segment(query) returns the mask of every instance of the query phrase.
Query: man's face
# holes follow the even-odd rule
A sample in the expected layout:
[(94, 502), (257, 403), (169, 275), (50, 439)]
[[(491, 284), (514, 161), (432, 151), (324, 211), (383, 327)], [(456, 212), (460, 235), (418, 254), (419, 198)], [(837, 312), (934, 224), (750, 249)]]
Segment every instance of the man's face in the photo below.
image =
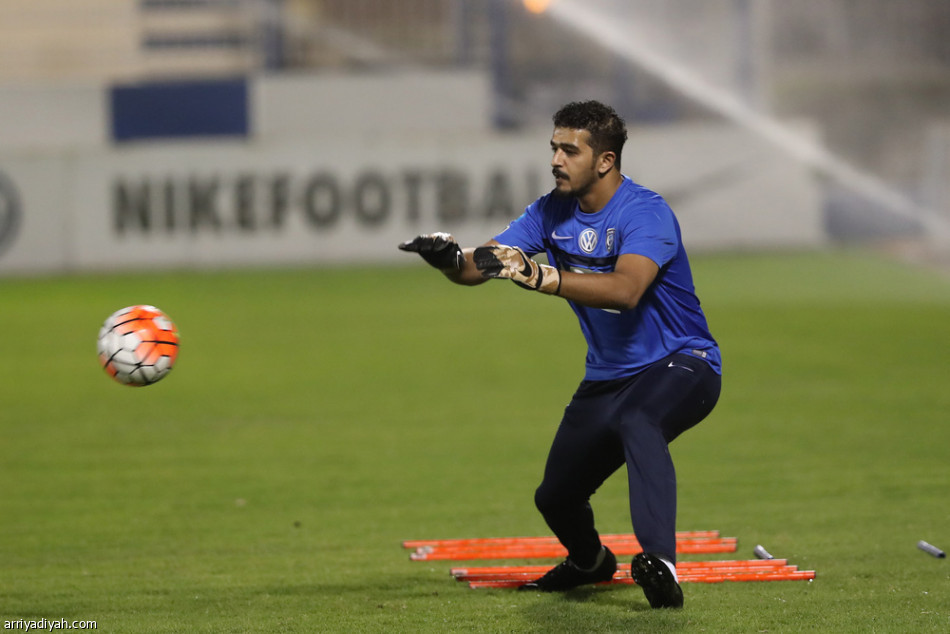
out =
[(589, 131), (569, 128), (555, 128), (551, 140), (552, 157), (551, 164), (555, 180), (555, 192), (560, 195), (579, 197), (588, 192), (598, 179), (595, 163), (594, 151), (588, 143), (590, 136)]

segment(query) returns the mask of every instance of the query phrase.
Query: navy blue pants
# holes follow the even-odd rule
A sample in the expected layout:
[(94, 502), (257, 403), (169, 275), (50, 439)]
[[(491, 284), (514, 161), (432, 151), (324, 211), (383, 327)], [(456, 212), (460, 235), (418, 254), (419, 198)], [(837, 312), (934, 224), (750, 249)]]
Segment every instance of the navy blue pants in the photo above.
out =
[(677, 354), (656, 363), (633, 376), (615, 380), (582, 382), (566, 409), (549, 453), (542, 482), (536, 491), (535, 502), (550, 528), (568, 550), (570, 559), (582, 567), (593, 565), (601, 546), (589, 500), (591, 496), (610, 475), (626, 464), (629, 484), (630, 512), (634, 532), (644, 551), (661, 555), (675, 562), (676, 476), (668, 445), (678, 436), (701, 421), (711, 412), (719, 397), (722, 379), (704, 360), (692, 354)]

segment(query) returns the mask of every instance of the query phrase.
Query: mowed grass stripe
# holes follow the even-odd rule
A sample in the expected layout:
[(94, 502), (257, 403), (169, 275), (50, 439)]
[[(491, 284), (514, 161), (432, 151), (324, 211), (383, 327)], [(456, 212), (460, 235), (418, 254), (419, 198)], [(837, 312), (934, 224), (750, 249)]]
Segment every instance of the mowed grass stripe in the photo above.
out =
[[(945, 351), (950, 348), (950, 285), (946, 277), (865, 253), (693, 255), (697, 286), (713, 331), (724, 346), (724, 397), (711, 417), (671, 446), (678, 466), (680, 527), (714, 527), (739, 538), (738, 557), (751, 557), (754, 544), (819, 574), (815, 582), (689, 585), (684, 612), (652, 613), (636, 588), (607, 586), (565, 597), (471, 590), (450, 580), (447, 563), (409, 562), (400, 543), (419, 536), (540, 535), (547, 532), (531, 501), (554, 429), (582, 371), (584, 344), (568, 307), (501, 282), (474, 289), (454, 288), (423, 265), (388, 268), (250, 271), (2, 280), (0, 365), (0, 618), (96, 619), (102, 631), (289, 632), (491, 632), (672, 630), (686, 627), (717, 631), (946, 631), (950, 618), (942, 597), (947, 564), (915, 549), (919, 539), (947, 548), (947, 408)], [(156, 386), (136, 390), (114, 384), (97, 365), (94, 337), (103, 319), (118, 307), (149, 302), (168, 312), (181, 331), (181, 353), (174, 372)], [(602, 532), (629, 533), (625, 477), (617, 473), (592, 500)]]

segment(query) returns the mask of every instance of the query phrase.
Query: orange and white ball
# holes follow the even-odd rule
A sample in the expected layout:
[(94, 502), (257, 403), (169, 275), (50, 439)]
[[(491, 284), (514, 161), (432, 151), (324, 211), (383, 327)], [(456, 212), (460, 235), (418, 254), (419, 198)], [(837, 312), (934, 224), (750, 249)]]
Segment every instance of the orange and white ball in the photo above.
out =
[(107, 318), (99, 331), (97, 348), (100, 364), (113, 379), (122, 384), (133, 386), (145, 386), (153, 384), (165, 377), (172, 369), (177, 358), (179, 347), (179, 334), (173, 321), (162, 310), (150, 305), (135, 305), (118, 310)]

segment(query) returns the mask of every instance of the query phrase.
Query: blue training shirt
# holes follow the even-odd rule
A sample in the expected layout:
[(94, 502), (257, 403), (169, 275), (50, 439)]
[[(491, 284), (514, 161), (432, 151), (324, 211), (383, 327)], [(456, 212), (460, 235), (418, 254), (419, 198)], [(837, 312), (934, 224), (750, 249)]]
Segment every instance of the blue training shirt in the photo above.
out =
[(678, 223), (671, 209), (661, 196), (624, 176), (622, 183), (606, 206), (598, 212), (590, 214), (581, 211), (574, 197), (564, 197), (549, 193), (529, 205), (524, 213), (494, 238), (498, 243), (519, 247), (529, 255), (545, 252), (551, 264), (562, 270), (595, 274), (613, 271), (618, 257), (623, 254), (637, 254), (650, 258), (660, 267), (657, 276), (634, 310), (622, 311), (593, 308), (570, 302), (588, 344), (585, 380), (609, 380), (629, 376), (672, 354), (691, 353), (704, 359), (717, 373), (721, 374), (721, 355), (696, 296), (690, 267)]

